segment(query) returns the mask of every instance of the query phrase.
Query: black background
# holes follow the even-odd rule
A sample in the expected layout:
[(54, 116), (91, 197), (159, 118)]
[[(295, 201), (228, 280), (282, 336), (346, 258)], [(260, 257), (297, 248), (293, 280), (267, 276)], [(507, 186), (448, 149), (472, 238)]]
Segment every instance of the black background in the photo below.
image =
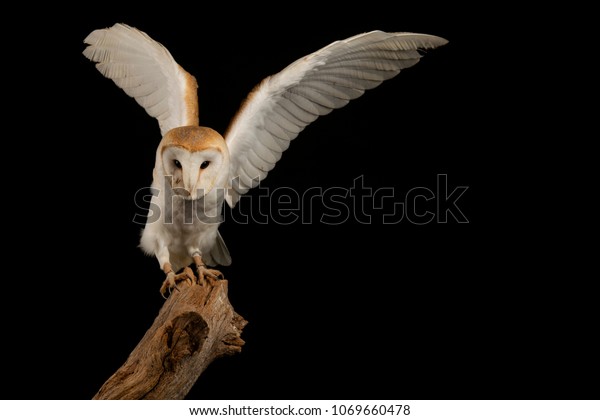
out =
[[(82, 56), (83, 40), (92, 30), (123, 22), (142, 30), (167, 47), (179, 64), (199, 80), (200, 123), (223, 133), (243, 98), (263, 78), (331, 42), (374, 29), (429, 33), (447, 38), (450, 44), (426, 54), (419, 64), (304, 129), (263, 184), (266, 188), (289, 187), (301, 193), (312, 187), (348, 187), (361, 175), (367, 188), (393, 188), (399, 200), (414, 186), (435, 190), (437, 174), (447, 174), (449, 187), (469, 186), (458, 204), (470, 223), (441, 223), (385, 225), (376, 215), (368, 225), (352, 221), (336, 226), (321, 224), (237, 223), (229, 217), (220, 229), (233, 257), (233, 266), (223, 268), (233, 306), (249, 323), (241, 335), (246, 342), (241, 354), (213, 362), (187, 397), (194, 399), (470, 399), (591, 398), (595, 392), (581, 380), (598, 374), (598, 364), (592, 360), (590, 293), (554, 254), (545, 214), (547, 204), (539, 205), (536, 184), (547, 182), (535, 168), (532, 140), (517, 136), (509, 123), (514, 112), (501, 101), (521, 67), (498, 62), (495, 55), (503, 51), (494, 34), (495, 11), (399, 3), (397, 12), (374, 3), (367, 11), (347, 5), (326, 13), (317, 5), (291, 5), (274, 9), (258, 5), (187, 8), (173, 5), (173, 10), (154, 10), (148, 5), (130, 12), (119, 8), (48, 9), (48, 18), (36, 25), (16, 15), (23, 31), (35, 29), (35, 36), (15, 51), (9, 68), (27, 79), (13, 107), (18, 135), (7, 157), (13, 161), (33, 151), (39, 171), (34, 182), (19, 190), (23, 205), (7, 206), (29, 229), (17, 236), (11, 261), (19, 268), (19, 287), (8, 287), (4, 355), (7, 399), (89, 399), (124, 361), (150, 325), (164, 301), (158, 292), (164, 277), (156, 261), (137, 249), (141, 227), (135, 224), (135, 192), (150, 185), (156, 145), (161, 140), (157, 122)], [(29, 200), (28, 188), (37, 192)]]

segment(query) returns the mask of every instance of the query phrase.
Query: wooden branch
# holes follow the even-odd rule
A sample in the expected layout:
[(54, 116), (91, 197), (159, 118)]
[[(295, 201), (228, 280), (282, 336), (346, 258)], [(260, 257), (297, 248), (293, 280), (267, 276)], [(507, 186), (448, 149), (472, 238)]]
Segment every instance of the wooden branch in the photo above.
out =
[(213, 360), (222, 356), (231, 355), (240, 352), (244, 342), (240, 337), (243, 327), (248, 323), (235, 312), (227, 297), (228, 283), (225, 279), (202, 286), (185, 282), (178, 284), (179, 291), (175, 290), (164, 304), (154, 322), (123, 365), (103, 385), (93, 399), (183, 399), (201, 374)]

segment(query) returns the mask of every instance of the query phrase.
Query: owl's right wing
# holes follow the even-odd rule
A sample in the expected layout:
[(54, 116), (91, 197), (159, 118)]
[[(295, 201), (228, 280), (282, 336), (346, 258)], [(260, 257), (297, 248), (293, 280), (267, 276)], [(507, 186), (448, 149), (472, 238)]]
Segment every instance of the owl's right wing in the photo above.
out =
[(401, 70), (415, 65), (421, 58), (420, 51), (435, 48), (448, 43), (445, 39), (433, 35), (410, 33), (388, 33), (380, 31), (372, 31), (334, 42), (325, 47), (294, 62), (280, 72), (263, 80), (251, 93), (234, 118), (225, 136), (231, 157), (231, 183), (225, 197), (231, 207), (235, 206), (241, 195), (258, 185), (281, 157), (284, 152), (303, 129), (318, 118), (344, 106), (368, 90), (397, 75)]
[(110, 28), (95, 30), (86, 37), (84, 41), (88, 45), (82, 54), (89, 59), (97, 63), (96, 67), (104, 76), (112, 80), (146, 110), (148, 114), (158, 120), (162, 136), (172, 128), (189, 125), (198, 125), (198, 110), (197, 83), (195, 78), (178, 65), (166, 48), (143, 32), (124, 24), (116, 24)]

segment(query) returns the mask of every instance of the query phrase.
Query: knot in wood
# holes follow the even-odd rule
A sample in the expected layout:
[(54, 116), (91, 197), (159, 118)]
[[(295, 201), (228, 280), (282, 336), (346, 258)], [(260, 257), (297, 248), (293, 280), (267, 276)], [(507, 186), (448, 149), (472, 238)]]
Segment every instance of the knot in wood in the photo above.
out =
[(165, 327), (166, 344), (169, 350), (163, 364), (167, 371), (174, 371), (176, 366), (181, 363), (182, 360), (191, 356), (195, 353), (200, 351), (209, 333), (209, 327), (206, 321), (196, 312), (186, 312), (173, 319), (171, 323)]

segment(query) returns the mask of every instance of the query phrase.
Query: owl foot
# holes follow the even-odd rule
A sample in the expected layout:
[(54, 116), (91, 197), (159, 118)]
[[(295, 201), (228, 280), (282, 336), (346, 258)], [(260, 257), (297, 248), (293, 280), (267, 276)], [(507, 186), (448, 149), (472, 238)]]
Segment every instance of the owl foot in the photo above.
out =
[(198, 284), (202, 285), (202, 286), (207, 284), (207, 280), (209, 285), (213, 286), (215, 281), (219, 280), (224, 278), (223, 274), (219, 271), (215, 269), (210, 269), (203, 265), (199, 265), (197, 268), (198, 280)]
[(201, 257), (197, 252), (193, 256), (194, 263), (196, 267), (196, 271), (198, 275), (198, 284), (202, 286), (206, 285), (207, 281), (212, 286), (214, 282), (225, 277), (223, 275), (220, 271), (213, 269), (208, 269), (204, 263)]
[(165, 293), (167, 292), (171, 293), (173, 289), (179, 290), (177, 287), (177, 283), (186, 280), (192, 284), (197, 281), (192, 270), (187, 266), (182, 273), (176, 275), (173, 271), (167, 272), (167, 277), (164, 282), (160, 290), (161, 295), (166, 299)]

